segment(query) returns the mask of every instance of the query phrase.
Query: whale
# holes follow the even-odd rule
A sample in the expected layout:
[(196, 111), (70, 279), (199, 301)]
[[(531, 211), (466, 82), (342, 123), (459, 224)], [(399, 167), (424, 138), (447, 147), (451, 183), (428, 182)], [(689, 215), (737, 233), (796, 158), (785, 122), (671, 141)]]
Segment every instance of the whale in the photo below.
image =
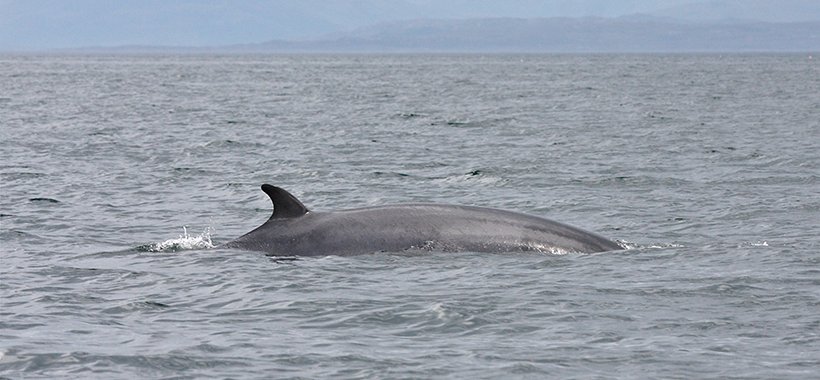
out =
[(411, 203), (366, 207), (324, 212), (309, 210), (300, 200), (284, 189), (264, 183), (261, 188), (269, 197), (273, 205), (272, 216), (260, 226), (222, 246), (226, 248), (263, 252), (270, 256), (348, 256), (384, 252), (397, 252), (413, 251), (502, 253), (535, 251), (553, 254), (604, 252), (624, 249), (621, 245), (598, 234), (545, 218), (518, 212), (485, 207), (429, 203)]

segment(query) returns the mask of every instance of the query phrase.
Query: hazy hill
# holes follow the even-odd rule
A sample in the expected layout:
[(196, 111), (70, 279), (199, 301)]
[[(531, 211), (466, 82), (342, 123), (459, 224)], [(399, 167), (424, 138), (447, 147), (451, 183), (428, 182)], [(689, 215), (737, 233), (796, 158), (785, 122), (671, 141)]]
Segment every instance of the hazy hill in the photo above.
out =
[[(256, 43), (272, 40), (301, 40), (332, 39), (346, 34), (350, 39), (366, 37), (348, 33), (354, 30), (384, 31), (394, 42), (405, 37), (407, 45), (413, 41), (420, 42), (418, 35), (395, 36), (401, 30), (422, 27), (435, 29), (448, 22), (454, 22), (446, 28), (456, 28), (463, 37), (446, 42), (454, 46), (466, 44), (464, 33), (472, 28), (482, 30), (501, 19), (537, 19), (542, 21), (511, 22), (521, 37), (526, 32), (521, 24), (542, 23), (543, 19), (570, 18), (580, 19), (566, 26), (604, 28), (612, 35), (635, 33), (634, 28), (652, 28), (623, 22), (619, 17), (636, 14), (698, 22), (729, 20), (751, 20), (769, 22), (820, 21), (820, 1), (814, 0), (460, 0), (129, 0), (0, 0), (0, 50), (33, 50), (95, 46), (149, 45), (158, 46), (213, 46)], [(447, 21), (427, 21), (428, 27), (405, 20), (451, 20)], [(541, 41), (526, 46), (552, 46), (541, 36)], [(622, 25), (629, 30), (617, 31), (610, 29)], [(612, 20), (597, 22), (590, 18), (603, 18)], [(481, 32), (483, 37), (492, 37), (490, 33)], [(369, 38), (376, 45), (378, 38)], [(602, 22), (610, 26), (596, 25)]]
[(244, 47), (257, 50), (336, 51), (434, 51), (531, 52), (683, 52), (738, 51), (742, 52), (765, 51), (820, 51), (820, 22), (787, 23), (737, 22), (690, 23), (644, 16), (614, 18), (544, 18), (532, 19), (506, 18), (451, 20), (423, 20), (396, 22), (365, 28), (334, 38), (302, 43), (276, 41)]

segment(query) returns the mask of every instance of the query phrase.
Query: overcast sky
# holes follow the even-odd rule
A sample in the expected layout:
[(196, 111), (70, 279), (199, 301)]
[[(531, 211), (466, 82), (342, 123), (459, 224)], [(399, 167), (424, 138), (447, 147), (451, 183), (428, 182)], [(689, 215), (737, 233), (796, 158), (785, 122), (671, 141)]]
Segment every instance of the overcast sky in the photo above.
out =
[(820, 20), (820, 0), (280, 0), (0, 0), (0, 51), (128, 45), (197, 46), (255, 43), (278, 39), (309, 39), (331, 35), (374, 24), (399, 20), (437, 18), (534, 17), (617, 17), (639, 13), (656, 16), (695, 20), (726, 19), (755, 19), (772, 22)]

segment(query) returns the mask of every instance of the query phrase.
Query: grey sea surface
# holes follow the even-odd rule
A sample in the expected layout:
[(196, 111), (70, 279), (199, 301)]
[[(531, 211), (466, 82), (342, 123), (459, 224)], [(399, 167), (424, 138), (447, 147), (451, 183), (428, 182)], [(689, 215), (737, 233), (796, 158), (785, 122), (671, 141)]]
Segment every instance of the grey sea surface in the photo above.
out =
[[(820, 375), (820, 58), (809, 54), (763, 55), (157, 55), (132, 56), (0, 55), (0, 378), (154, 378), (680, 378), (808, 379)], [(596, 254), (396, 252), (347, 257), (284, 259), (217, 247), (266, 221), (272, 207), (258, 185), (266, 182), (288, 189), (315, 211), (404, 202), (436, 202), (486, 206), (524, 212), (572, 224), (620, 241), (628, 249)]]

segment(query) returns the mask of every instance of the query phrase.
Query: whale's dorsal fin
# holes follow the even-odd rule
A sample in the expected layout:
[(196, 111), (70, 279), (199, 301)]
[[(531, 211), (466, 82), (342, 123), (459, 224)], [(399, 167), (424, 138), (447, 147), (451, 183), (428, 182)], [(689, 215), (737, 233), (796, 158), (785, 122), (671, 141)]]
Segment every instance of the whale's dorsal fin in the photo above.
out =
[(285, 190), (281, 188), (267, 184), (263, 184), (261, 188), (270, 198), (273, 204), (273, 213), (270, 219), (276, 219), (293, 218), (301, 216), (305, 214), (309, 211), (297, 198)]

